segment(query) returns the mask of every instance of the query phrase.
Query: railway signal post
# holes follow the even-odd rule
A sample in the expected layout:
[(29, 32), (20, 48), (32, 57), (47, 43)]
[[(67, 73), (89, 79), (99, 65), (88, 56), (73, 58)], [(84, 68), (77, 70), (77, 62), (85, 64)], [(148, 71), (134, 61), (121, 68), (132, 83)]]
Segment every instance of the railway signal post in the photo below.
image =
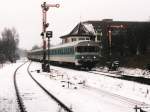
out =
[[(42, 67), (42, 71), (45, 72), (50, 72), (50, 66), (48, 62), (46, 62), (46, 58), (47, 60), (48, 59), (49, 62), (49, 55), (50, 41), (50, 37), (51, 39), (52, 35), (49, 35), (53, 33), (50, 31), (46, 31), (46, 30), (49, 25), (49, 23), (47, 23), (47, 11), (48, 11), (50, 7), (54, 7), (59, 8), (59, 4), (46, 4), (46, 2), (45, 2), (41, 5), (42, 9), (42, 16), (43, 14), (42, 23), (42, 28), (43, 26), (41, 36), (42, 36), (43, 42), (43, 54)], [(47, 59), (46, 57), (47, 54), (46, 49), (46, 36), (48, 39), (48, 58)]]

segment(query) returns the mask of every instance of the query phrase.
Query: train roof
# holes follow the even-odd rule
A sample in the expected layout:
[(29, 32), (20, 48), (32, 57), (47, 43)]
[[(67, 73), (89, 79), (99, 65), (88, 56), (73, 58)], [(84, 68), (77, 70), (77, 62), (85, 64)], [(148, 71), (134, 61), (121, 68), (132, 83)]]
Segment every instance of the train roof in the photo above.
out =
[(51, 47), (51, 49), (60, 48), (64, 47), (68, 47), (80, 45), (84, 43), (89, 42), (91, 44), (95, 44), (96, 42), (88, 40), (79, 40), (81, 41), (76, 41), (72, 42), (59, 45)]
[[(54, 49), (61, 48), (74, 46), (81, 45), (84, 43), (89, 42), (91, 46), (91, 44), (94, 45), (92, 44), (97, 45), (95, 44), (99, 45), (94, 41), (86, 40), (82, 40), (80, 41), (76, 41), (68, 43), (63, 44), (50, 47), (50, 49)], [(31, 52), (35, 52), (44, 50), (41, 48), (39, 49), (29, 51)]]

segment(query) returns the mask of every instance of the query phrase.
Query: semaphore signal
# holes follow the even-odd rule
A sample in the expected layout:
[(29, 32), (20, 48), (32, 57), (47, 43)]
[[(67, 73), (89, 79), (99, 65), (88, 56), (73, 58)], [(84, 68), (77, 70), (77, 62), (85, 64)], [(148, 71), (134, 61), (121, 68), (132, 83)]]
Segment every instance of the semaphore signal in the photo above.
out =
[[(46, 4), (46, 2), (44, 2), (41, 6), (42, 10), (42, 14), (43, 18), (42, 19), (42, 28), (43, 26), (41, 36), (42, 36), (43, 42), (43, 52), (44, 50), (43, 55), (42, 66), (42, 70), (45, 72), (50, 72), (50, 67), (49, 63), (46, 62), (46, 36), (48, 39), (48, 52), (49, 50), (50, 46), (50, 39), (52, 36), (52, 31), (46, 31), (47, 27), (48, 29), (49, 23), (47, 23), (47, 11), (48, 11), (50, 7), (54, 7), (58, 8), (61, 6), (58, 4)], [(48, 53), (47, 56), (48, 54), (48, 60), (49, 58), (49, 52)]]

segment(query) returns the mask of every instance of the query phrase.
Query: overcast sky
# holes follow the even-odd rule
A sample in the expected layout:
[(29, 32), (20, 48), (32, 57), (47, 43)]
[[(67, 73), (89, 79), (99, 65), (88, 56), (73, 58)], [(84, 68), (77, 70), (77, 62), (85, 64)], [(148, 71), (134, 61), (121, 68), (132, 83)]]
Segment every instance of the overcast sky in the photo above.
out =
[(46, 30), (52, 30), (54, 35), (50, 42), (53, 44), (57, 44), (62, 41), (59, 38), (59, 37), (68, 33), (81, 21), (92, 20), (100, 20), (108, 18), (110, 18), (114, 20), (125, 21), (146, 21), (150, 19), (150, 0), (1, 0), (0, 7), (0, 33), (5, 27), (10, 28), (15, 27), (19, 33), (19, 37), (20, 41), (19, 46), (21, 48), (27, 49), (31, 49), (33, 45), (42, 45), (42, 39), (40, 35), (40, 34), (42, 30), (42, 13), (41, 4), (45, 1), (50, 4), (60, 3), (60, 8), (50, 8), (48, 12), (48, 22), (50, 23), (50, 27)]

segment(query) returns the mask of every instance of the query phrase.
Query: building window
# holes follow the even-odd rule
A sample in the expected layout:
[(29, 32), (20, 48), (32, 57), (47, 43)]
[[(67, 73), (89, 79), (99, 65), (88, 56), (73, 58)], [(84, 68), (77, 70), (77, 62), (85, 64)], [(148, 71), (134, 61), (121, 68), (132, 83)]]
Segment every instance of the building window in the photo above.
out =
[(76, 39), (76, 38), (72, 38), (72, 42), (77, 40)]
[(69, 42), (67, 41), (69, 40), (65, 39), (65, 43)]

